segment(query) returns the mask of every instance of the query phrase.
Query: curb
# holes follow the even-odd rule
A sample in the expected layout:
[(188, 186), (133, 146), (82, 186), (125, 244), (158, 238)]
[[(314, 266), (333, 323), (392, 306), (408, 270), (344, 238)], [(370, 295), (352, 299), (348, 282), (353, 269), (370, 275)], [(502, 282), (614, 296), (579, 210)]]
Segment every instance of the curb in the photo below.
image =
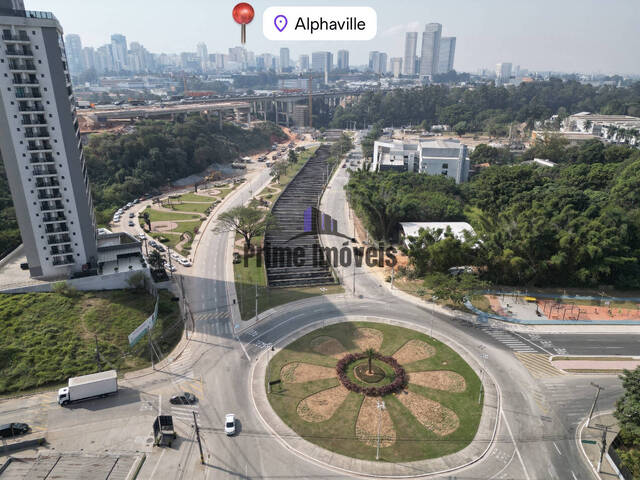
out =
[[(267, 353), (264, 349), (257, 357), (257, 361), (252, 363), (249, 379), (252, 403), (258, 416), (267, 429), (273, 434), (284, 447), (301, 458), (327, 469), (363, 478), (395, 478), (402, 479), (431, 477), (462, 470), (484, 459), (494, 446), (502, 412), (502, 392), (490, 371), (485, 366), (486, 378), (490, 380), (495, 389), (496, 403), (496, 412), (490, 439), (482, 453), (466, 463), (453, 467), (436, 471), (411, 475), (394, 474), (388, 475), (378, 473), (360, 472), (329, 464), (295, 448), (282, 438), (265, 419), (257, 407), (254, 389), (256, 368)], [(287, 341), (287, 345), (304, 334), (309, 333), (317, 329), (318, 325), (325, 326), (331, 323), (340, 323), (352, 321), (363, 321), (378, 322), (422, 331), (426, 334), (426, 328), (401, 320), (371, 316), (354, 316), (333, 317), (315, 322), (295, 330), (273, 344)], [(477, 368), (481, 368), (479, 363), (469, 350), (447, 336), (439, 333), (432, 336), (450, 347), (454, 345), (466, 354), (461, 357), (475, 370), (473, 363)], [(294, 432), (297, 437), (310, 445), (323, 451), (327, 450), (303, 439)], [(352, 461), (361, 461), (332, 452), (328, 453), (342, 456)], [(406, 465), (382, 462), (376, 465)], [(490, 408), (485, 402), (480, 423), (485, 413), (485, 408)], [(278, 420), (282, 421), (276, 412), (271, 409), (271, 413), (276, 416)], [(465, 449), (473, 443), (479, 432), (476, 432), (476, 436)], [(419, 462), (406, 462), (409, 466)], [(486, 396), (487, 390), (483, 387), (486, 403)], [(470, 362), (466, 357), (470, 357), (474, 362)], [(372, 461), (364, 461), (373, 464), (377, 463)], [(301, 331), (306, 331), (302, 335), (298, 335)], [(267, 406), (271, 407), (267, 399)], [(259, 378), (257, 383), (262, 384)], [(286, 423), (287, 428), (293, 431)], [(461, 451), (450, 454), (455, 455)], [(428, 461), (437, 459), (421, 460)]]

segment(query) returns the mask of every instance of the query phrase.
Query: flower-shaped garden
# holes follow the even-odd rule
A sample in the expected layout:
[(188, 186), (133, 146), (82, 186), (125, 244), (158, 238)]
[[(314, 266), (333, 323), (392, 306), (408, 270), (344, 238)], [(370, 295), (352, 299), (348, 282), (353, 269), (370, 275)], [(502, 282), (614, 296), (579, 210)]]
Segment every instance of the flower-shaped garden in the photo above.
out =
[(268, 397), (273, 408), (286, 423), (305, 439), (335, 452), (361, 459), (374, 460), (380, 428), (381, 459), (394, 462), (432, 458), (456, 452), (470, 443), (475, 435), (481, 417), (480, 380), (470, 366), (451, 348), (428, 336), (412, 330), (379, 323), (345, 322), (314, 331), (291, 343), (271, 359), (269, 370), (273, 387)]

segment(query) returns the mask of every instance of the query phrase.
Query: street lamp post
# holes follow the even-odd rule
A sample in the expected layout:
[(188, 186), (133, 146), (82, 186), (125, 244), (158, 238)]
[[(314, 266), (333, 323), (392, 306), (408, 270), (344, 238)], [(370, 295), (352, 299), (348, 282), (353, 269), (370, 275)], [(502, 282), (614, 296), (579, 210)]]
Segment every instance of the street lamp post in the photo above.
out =
[(478, 400), (478, 403), (480, 403), (482, 396), (482, 395), (484, 388), (484, 383), (483, 385), (485, 371), (486, 367), (486, 361), (488, 358), (488, 354), (484, 353), (485, 346), (480, 344), (479, 348), (484, 352), (480, 354), (482, 358), (483, 359), (481, 371), (481, 382)]
[(590, 384), (597, 389), (596, 392), (595, 398), (591, 408), (590, 411), (588, 419), (587, 428), (589, 428), (591, 419), (595, 409), (598, 399), (601, 390), (604, 390), (604, 387), (602, 387), (592, 382)]
[(376, 460), (379, 460), (380, 441), (381, 429), (381, 418), (382, 412), (385, 408), (385, 402), (383, 401), (377, 400), (377, 408), (379, 413), (378, 418), (377, 440), (376, 456)]

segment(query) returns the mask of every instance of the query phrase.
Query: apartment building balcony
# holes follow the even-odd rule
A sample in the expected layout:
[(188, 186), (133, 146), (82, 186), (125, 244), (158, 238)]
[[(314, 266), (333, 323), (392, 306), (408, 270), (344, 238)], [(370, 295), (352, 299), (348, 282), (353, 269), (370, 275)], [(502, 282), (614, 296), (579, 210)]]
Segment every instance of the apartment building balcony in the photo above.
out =
[(19, 111), (22, 112), (31, 112), (44, 113), (45, 111), (43, 104), (39, 102), (35, 102), (35, 103), (31, 105), (26, 102), (20, 102), (19, 107)]
[(51, 163), (55, 162), (53, 156), (49, 153), (44, 153), (46, 154), (32, 154), (31, 157), (30, 161), (32, 164), (47, 163)]
[(49, 191), (39, 191), (37, 195), (37, 198), (41, 200), (61, 199), (62, 195), (59, 189), (53, 189)]
[(45, 233), (49, 234), (64, 233), (68, 232), (69, 231), (67, 226), (66, 223), (61, 223), (57, 226), (53, 226), (52, 224), (46, 225), (45, 229)]
[(12, 45), (8, 45), (5, 51), (8, 57), (33, 57), (33, 52), (29, 45), (19, 44)]
[(29, 126), (46, 126), (47, 122), (44, 115), (23, 115), (22, 122), (21, 120), (22, 125)]
[(36, 188), (45, 188), (58, 187), (60, 186), (59, 182), (57, 178), (53, 178), (49, 177), (51, 178), (37, 178), (36, 181)]
[(64, 210), (64, 206), (62, 202), (59, 200), (55, 201), (44, 201), (40, 202), (40, 210), (44, 212), (49, 212), (60, 211)]
[(35, 139), (45, 139), (50, 137), (50, 135), (47, 129), (45, 128), (27, 128), (25, 132), (25, 136), (26, 138)]
[(33, 153), (39, 152), (40, 153), (52, 152), (52, 148), (49, 142), (45, 142), (47, 141), (37, 143), (32, 141), (30, 141), (28, 147), (27, 145), (27, 150)]
[(9, 69), (14, 72), (29, 72), (36, 71), (35, 63), (32, 61), (26, 61), (22, 60), (10, 59), (9, 64)]
[(53, 223), (62, 222), (66, 221), (66, 216), (62, 213), (59, 212), (55, 214), (49, 213), (45, 213), (43, 216), (43, 222), (48, 223)]
[(69, 244), (65, 245), (59, 246), (55, 246), (51, 247), (51, 254), (54, 255), (60, 255), (73, 253), (73, 250)]
[(53, 265), (56, 266), (64, 266), (69, 265), (75, 263), (74, 259), (72, 255), (66, 255), (66, 256), (58, 258), (59, 257), (55, 257), (53, 261)]
[(64, 235), (50, 235), (47, 240), (48, 245), (56, 245), (67, 244), (71, 243), (71, 239), (68, 235), (62, 234)]
[(41, 93), (39, 88), (33, 87), (17, 87), (15, 93), (17, 98), (22, 100), (33, 99), (41, 99), (42, 97)]
[(27, 85), (25, 86), (38, 85), (39, 83), (40, 82), (33, 75), (32, 78), (16, 77), (15, 75), (13, 79), (12, 78), (12, 83), (17, 86), (18, 86)]
[(2, 35), (2, 39), (8, 44), (15, 43), (23, 43), (30, 42), (30, 39), (25, 31), (21, 31), (16, 34), (9, 31), (5, 31)]

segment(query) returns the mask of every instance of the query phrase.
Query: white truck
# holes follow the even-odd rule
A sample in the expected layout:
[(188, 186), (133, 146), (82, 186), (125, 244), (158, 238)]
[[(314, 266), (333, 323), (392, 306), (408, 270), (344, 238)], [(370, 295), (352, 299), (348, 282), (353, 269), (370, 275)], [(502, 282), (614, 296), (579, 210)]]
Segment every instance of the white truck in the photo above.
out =
[(118, 391), (117, 374), (116, 370), (110, 370), (83, 376), (69, 378), (67, 387), (59, 389), (58, 396), (58, 403), (63, 406), (76, 401), (85, 400), (98, 397), (104, 397), (110, 394)]

